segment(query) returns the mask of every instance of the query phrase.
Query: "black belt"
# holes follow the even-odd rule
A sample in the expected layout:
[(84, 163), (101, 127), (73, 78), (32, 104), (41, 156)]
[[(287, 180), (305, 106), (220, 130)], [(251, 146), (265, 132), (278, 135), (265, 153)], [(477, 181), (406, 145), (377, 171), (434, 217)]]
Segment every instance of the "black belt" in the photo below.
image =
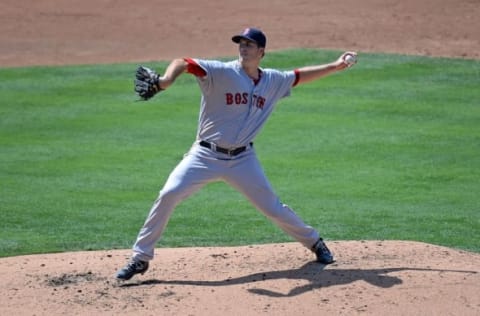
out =
[[(230, 156), (234, 156), (238, 155), (243, 152), (247, 149), (247, 146), (244, 146), (232, 149), (223, 148), (215, 145), (215, 144), (205, 141), (200, 141), (199, 144), (200, 146), (205, 147), (220, 153), (226, 154)], [(250, 142), (250, 146), (254, 145)]]

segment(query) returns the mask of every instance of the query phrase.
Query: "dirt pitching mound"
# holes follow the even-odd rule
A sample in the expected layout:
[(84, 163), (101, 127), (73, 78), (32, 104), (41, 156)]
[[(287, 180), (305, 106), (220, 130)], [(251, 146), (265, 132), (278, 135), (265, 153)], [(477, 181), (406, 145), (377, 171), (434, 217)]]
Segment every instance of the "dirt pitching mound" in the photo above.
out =
[(149, 271), (126, 282), (117, 282), (113, 277), (117, 269), (126, 262), (131, 252), (123, 250), (50, 254), (5, 258), (0, 260), (2, 314), (9, 315), (251, 315), (472, 315), (479, 315), (480, 309), (480, 255), (417, 242), (379, 241), (345, 241), (328, 243), (338, 262), (327, 266), (316, 263), (312, 254), (298, 243), (273, 244), (236, 247), (222, 247), (158, 249)]

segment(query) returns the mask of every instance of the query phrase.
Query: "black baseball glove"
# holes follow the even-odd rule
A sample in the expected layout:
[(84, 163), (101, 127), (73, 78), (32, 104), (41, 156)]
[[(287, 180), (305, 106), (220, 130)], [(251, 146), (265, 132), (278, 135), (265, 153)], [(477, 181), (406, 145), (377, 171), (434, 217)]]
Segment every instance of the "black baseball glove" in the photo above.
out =
[(160, 89), (159, 80), (159, 75), (153, 70), (143, 66), (139, 66), (136, 71), (136, 78), (134, 82), (135, 86), (135, 92), (139, 95), (142, 100), (148, 100), (158, 93), (164, 89)]

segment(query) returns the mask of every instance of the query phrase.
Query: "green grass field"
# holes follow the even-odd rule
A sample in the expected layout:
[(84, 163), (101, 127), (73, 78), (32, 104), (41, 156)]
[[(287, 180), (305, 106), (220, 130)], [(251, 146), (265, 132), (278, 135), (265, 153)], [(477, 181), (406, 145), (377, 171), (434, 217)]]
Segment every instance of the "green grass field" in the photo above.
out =
[[(283, 201), (293, 207), (307, 223), (318, 228), (327, 240), (413, 240), (480, 252), (480, 61), (468, 60), (360, 53), (360, 63), (353, 68), (321, 80), (294, 88), (291, 98), (283, 99), (256, 141), (256, 148), (267, 174)], [(169, 173), (194, 141), (200, 93), (193, 76), (182, 76), (174, 86), (149, 102), (136, 102), (132, 81), (137, 64), (53, 67), (5, 68), (0, 70), (0, 256), (64, 251), (130, 248), (151, 205)], [(248, 244), (293, 241), (268, 221), (238, 193), (223, 183), (210, 185), (181, 204), (174, 213), (159, 247)], [(267, 54), (263, 66), (284, 69), (332, 61), (339, 52), (308, 50), (292, 50)], [(146, 63), (162, 72), (167, 63)]]

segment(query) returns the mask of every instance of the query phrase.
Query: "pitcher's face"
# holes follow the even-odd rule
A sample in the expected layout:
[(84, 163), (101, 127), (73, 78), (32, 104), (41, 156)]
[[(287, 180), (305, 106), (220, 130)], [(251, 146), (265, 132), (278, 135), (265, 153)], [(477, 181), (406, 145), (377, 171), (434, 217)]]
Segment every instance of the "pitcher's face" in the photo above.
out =
[(244, 39), (242, 39), (239, 43), (239, 55), (240, 61), (255, 61), (259, 62), (263, 56), (264, 54), (264, 49), (263, 47), (259, 47), (255, 42)]

